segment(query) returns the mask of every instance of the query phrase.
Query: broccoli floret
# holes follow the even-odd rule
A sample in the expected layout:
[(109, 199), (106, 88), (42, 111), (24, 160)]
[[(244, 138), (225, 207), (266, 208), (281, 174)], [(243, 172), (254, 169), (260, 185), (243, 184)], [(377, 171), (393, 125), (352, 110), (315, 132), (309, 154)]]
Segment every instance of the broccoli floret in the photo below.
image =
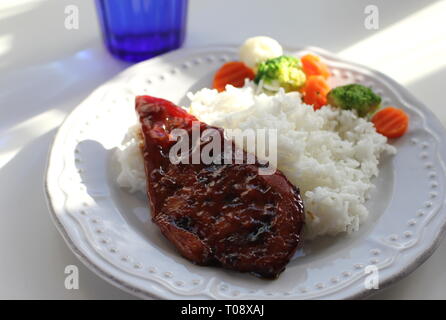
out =
[(334, 88), (330, 91), (327, 96), (327, 102), (332, 106), (347, 110), (356, 110), (359, 117), (364, 117), (374, 112), (379, 106), (381, 102), (381, 97), (376, 94), (369, 88), (359, 84), (350, 84)]
[(263, 80), (263, 87), (270, 91), (278, 91), (280, 87), (284, 88), (286, 92), (295, 91), (302, 87), (305, 84), (306, 78), (305, 74), (302, 69), (302, 64), (299, 58), (289, 56), (280, 56), (275, 58), (269, 59), (259, 64), (258, 67), (256, 76), (254, 80), (257, 85)]

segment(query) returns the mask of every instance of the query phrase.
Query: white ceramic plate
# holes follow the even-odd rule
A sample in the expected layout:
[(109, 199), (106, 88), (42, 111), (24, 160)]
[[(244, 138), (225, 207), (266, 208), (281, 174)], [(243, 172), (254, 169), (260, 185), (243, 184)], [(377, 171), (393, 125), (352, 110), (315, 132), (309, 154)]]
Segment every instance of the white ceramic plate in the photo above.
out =
[(323, 298), (330, 299), (363, 297), (374, 292), (364, 285), (369, 264), (378, 267), (380, 289), (409, 273), (430, 256), (438, 244), (446, 225), (445, 198), (445, 164), (446, 150), (445, 131), (433, 114), (402, 87), (384, 75), (364, 67), (346, 62), (320, 49), (304, 48), (292, 50), (297, 53), (314, 52), (323, 57), (332, 69), (334, 81), (338, 84), (357, 82), (370, 86), (383, 97), (383, 105), (390, 104), (404, 109), (410, 116), (410, 130), (405, 136), (391, 143), (399, 149), (396, 156), (382, 159), (379, 177), (374, 181), (377, 187), (368, 204), (370, 217), (357, 234), (329, 237), (305, 244), (277, 280), (267, 281), (247, 275), (212, 267), (196, 266), (180, 256), (150, 221), (147, 203), (145, 197), (130, 194), (116, 186), (117, 164), (113, 156), (113, 151), (134, 119), (134, 95), (149, 94), (168, 99), (186, 105), (185, 94), (210, 85), (214, 72), (224, 62), (237, 59), (235, 47), (215, 47), (189, 50), (181, 50), (135, 65), (95, 90), (66, 120), (59, 130), (50, 154), (47, 173), (46, 186), (50, 209), (55, 223), (71, 249), (90, 268), (109, 282), (140, 297), (181, 298), (305, 299)]

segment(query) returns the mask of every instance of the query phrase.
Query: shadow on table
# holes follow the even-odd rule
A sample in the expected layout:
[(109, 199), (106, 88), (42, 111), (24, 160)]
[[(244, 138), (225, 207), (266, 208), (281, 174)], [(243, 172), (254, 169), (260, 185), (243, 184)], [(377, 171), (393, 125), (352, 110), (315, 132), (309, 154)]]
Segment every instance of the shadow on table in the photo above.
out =
[[(1, 296), (5, 299), (84, 299), (89, 298), (120, 299), (130, 299), (134, 297), (115, 288), (99, 278), (85, 267), (68, 249), (52, 222), (45, 201), (43, 186), (48, 149), (56, 130), (52, 130), (35, 138), (26, 145), (15, 155), (14, 160), (6, 164), (0, 171), (0, 181), (8, 181), (8, 188), (3, 188), (0, 194), (0, 202), (2, 206), (2, 233), (0, 237), (4, 245), (2, 249), (3, 259), (1, 265), (0, 282), (3, 288), (7, 288), (8, 296)], [(79, 290), (68, 290), (64, 289), (65, 267), (70, 264), (79, 267)]]

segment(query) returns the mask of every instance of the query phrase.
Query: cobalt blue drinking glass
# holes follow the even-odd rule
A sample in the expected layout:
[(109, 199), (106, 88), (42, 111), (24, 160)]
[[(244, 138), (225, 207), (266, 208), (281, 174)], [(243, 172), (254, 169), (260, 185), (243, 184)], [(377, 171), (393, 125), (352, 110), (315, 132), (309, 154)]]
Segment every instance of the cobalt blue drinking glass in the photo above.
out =
[(180, 47), (184, 41), (186, 29), (186, 24), (188, 0), (96, 0), (97, 10), (100, 20), (103, 33), (104, 42), (109, 50), (114, 56), (127, 61), (136, 62), (144, 60)]

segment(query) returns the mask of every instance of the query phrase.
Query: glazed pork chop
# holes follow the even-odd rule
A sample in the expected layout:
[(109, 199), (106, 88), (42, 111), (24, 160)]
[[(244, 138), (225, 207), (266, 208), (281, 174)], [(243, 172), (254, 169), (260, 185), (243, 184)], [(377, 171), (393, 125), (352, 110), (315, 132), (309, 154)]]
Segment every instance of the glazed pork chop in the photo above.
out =
[[(141, 125), (143, 141), (142, 150), (147, 180), (147, 192), (153, 221), (184, 257), (199, 265), (215, 265), (242, 272), (248, 272), (264, 278), (275, 278), (281, 273), (295, 252), (301, 239), (301, 233), (304, 222), (304, 213), (303, 204), (298, 190), (278, 169), (272, 175), (259, 175), (259, 169), (262, 165), (256, 160), (254, 164), (203, 164), (173, 164), (169, 158), (169, 152), (175, 142), (168, 139), (173, 129), (185, 129), (190, 136), (193, 121), (198, 123), (201, 131), (211, 128), (218, 130), (223, 135), (223, 129), (207, 125), (169, 101), (148, 96), (138, 96), (136, 100), (136, 111)], [(222, 143), (230, 143), (235, 150), (234, 142), (222, 139)], [(239, 149), (245, 159), (247, 152)], [(189, 157), (193, 151), (190, 144)], [(207, 143), (200, 141), (202, 146)]]

